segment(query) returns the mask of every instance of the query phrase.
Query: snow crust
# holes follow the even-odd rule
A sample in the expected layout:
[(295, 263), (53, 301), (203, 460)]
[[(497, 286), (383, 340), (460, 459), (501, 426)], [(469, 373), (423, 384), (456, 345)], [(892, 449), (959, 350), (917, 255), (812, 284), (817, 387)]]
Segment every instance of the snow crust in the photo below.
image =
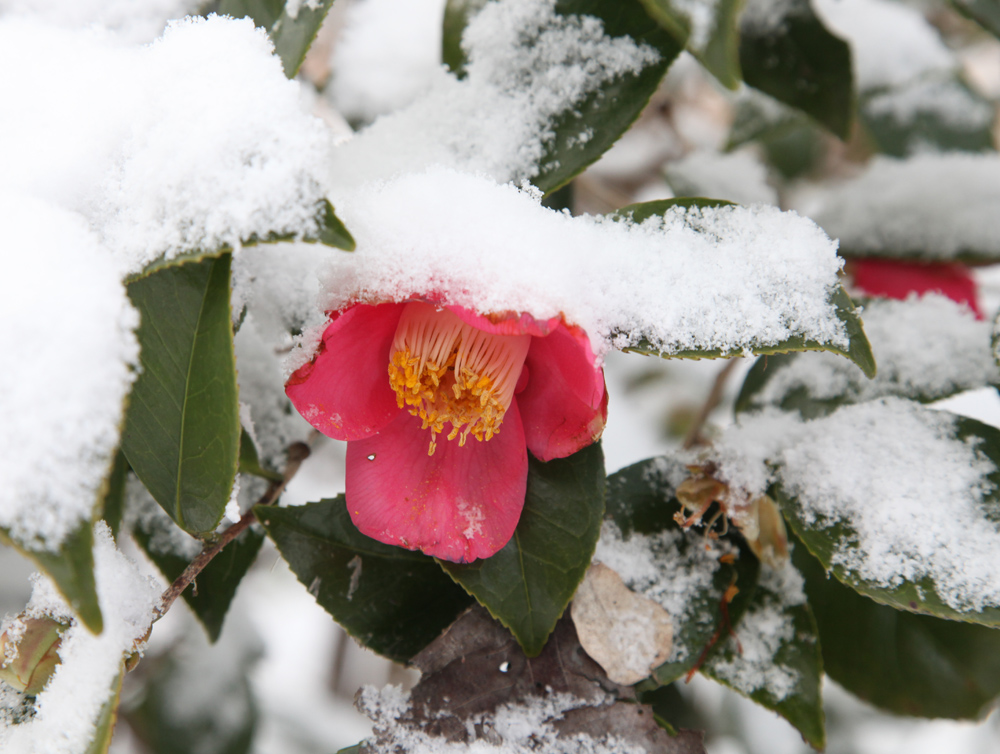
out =
[[(667, 353), (690, 349), (746, 350), (758, 345), (777, 343), (796, 334), (845, 346), (848, 338), (829, 301), (841, 263), (834, 244), (809, 220), (771, 207), (727, 207), (684, 210), (680, 208), (638, 224), (585, 216), (576, 218), (541, 207), (538, 194), (443, 168), (363, 186), (339, 203), (337, 209), (359, 242), (355, 254), (333, 256), (320, 306), (330, 312), (355, 301), (398, 301), (433, 294), (480, 312), (522, 311), (541, 319), (561, 314), (586, 329), (597, 353), (636, 344), (643, 336)], [(291, 369), (309, 359), (308, 338), (304, 352), (289, 363)]]
[(428, 90), (439, 76), (441, 67), (442, 24), (445, 0), (409, 0), (403, 4), (396, 0), (361, 0), (348, 7), (344, 22), (344, 28), (334, 48), (331, 63), (333, 74), (329, 90), (334, 104), (345, 117), (355, 120), (368, 121), (409, 104)]
[[(591, 16), (564, 16), (555, 12), (556, 0), (510, 0), (502, 3), (489, 3), (468, 23), (461, 42), (468, 59), (464, 80), (440, 69), (427, 92), (408, 107), (381, 118), (335, 151), (331, 169), (335, 183), (347, 190), (361, 182), (424, 169), (430, 165), (442, 165), (491, 176), (499, 182), (528, 180), (539, 172), (547, 145), (554, 139), (553, 121), (601, 86), (627, 73), (635, 74), (660, 60), (659, 53), (648, 45), (638, 45), (627, 36), (613, 38), (604, 33), (603, 22)], [(584, 129), (577, 138), (583, 145), (592, 135)]]
[(863, 315), (866, 334), (878, 361), (878, 375), (869, 381), (852, 362), (826, 353), (801, 355), (776, 368), (761, 391), (754, 398), (754, 405), (778, 404), (793, 390), (805, 389), (812, 398), (823, 400), (846, 396), (848, 401), (856, 403), (889, 395), (897, 395), (927, 401), (1000, 382), (1000, 372), (989, 348), (991, 323), (976, 320), (971, 311), (941, 295), (932, 293), (920, 297), (913, 293), (906, 301), (883, 299), (873, 300), (865, 305)]
[(713, 576), (719, 565), (719, 558), (733, 550), (725, 540), (708, 540), (682, 548), (680, 544), (685, 538), (685, 533), (671, 528), (650, 536), (636, 532), (625, 538), (613, 521), (604, 521), (593, 561), (602, 563), (616, 572), (628, 588), (651, 599), (666, 610), (675, 625), (673, 646), (668, 662), (680, 662), (700, 651), (700, 647), (687, 645), (684, 641), (683, 627), (696, 621), (711, 624), (712, 617), (700, 612), (700, 596), (713, 590)]
[(741, 495), (758, 496), (775, 480), (797, 504), (797, 515), (810, 527), (825, 529), (841, 523), (848, 531), (831, 559), (854, 577), (886, 590), (928, 578), (944, 603), (957, 611), (970, 612), (1000, 605), (1000, 586), (994, 577), (1000, 569), (1000, 516), (989, 500), (997, 491), (989, 476), (998, 470), (978, 446), (978, 439), (961, 440), (955, 436), (957, 417), (899, 398), (883, 398), (871, 402), (845, 406), (829, 416), (803, 423), (798, 415), (769, 410), (743, 418), (723, 435), (713, 450), (721, 478)]
[(316, 204), (324, 196), (323, 162), (330, 146), (328, 133), (320, 121), (301, 111), (299, 85), (286, 79), (266, 34), (248, 19), (190, 18), (170, 24), (160, 39), (141, 48), (100, 29), (70, 30), (49, 26), (35, 18), (0, 17), (0, 68), (19, 73), (0, 79), (0, 162), (5, 166), (0, 185), (17, 192), (25, 192), (83, 215), (102, 241), (119, 257), (126, 272), (135, 272), (158, 257), (198, 249), (208, 250), (269, 233), (305, 234), (316, 230)]
[(0, 381), (0, 524), (14, 540), (32, 549), (55, 550), (75, 530), (88, 523), (117, 448), (125, 401), (136, 374), (138, 344), (133, 331), (139, 321), (121, 283), (119, 267), (81, 217), (39, 201), (0, 190), (0, 222), (5, 234), (0, 283), (0, 350), (4, 355)]
[[(379, 689), (365, 685), (357, 695), (358, 708), (371, 718), (378, 738), (365, 741), (366, 749), (374, 754), (392, 754), (400, 750), (412, 754), (548, 754), (642, 754), (645, 750), (640, 746), (630, 744), (610, 734), (599, 739), (580, 733), (561, 738), (552, 724), (570, 710), (593, 705), (566, 693), (548, 693), (544, 696), (528, 698), (523, 703), (502, 705), (492, 714), (479, 715), (467, 720), (470, 742), (450, 742), (397, 722), (409, 710), (409, 695), (395, 685)], [(476, 729), (484, 731), (482, 737), (476, 737)]]
[(803, 578), (787, 560), (781, 568), (775, 568), (762, 564), (754, 600), (736, 628), (738, 643), (730, 636), (727, 641), (730, 657), (721, 651), (713, 654), (706, 663), (706, 669), (714, 676), (745, 695), (761, 692), (777, 703), (795, 693), (802, 680), (799, 670), (782, 662), (778, 655), (785, 646), (797, 639), (793, 614), (788, 610), (806, 603)]
[(125, 40), (138, 44), (150, 42), (162, 32), (168, 20), (181, 18), (197, 11), (202, 4), (201, 0), (0, 0), (0, 16), (7, 14), (34, 17), (64, 28), (94, 28), (112, 31)]
[(995, 219), (995, 209), (1000, 203), (1000, 156), (993, 154), (949, 153), (916, 155), (903, 160), (877, 157), (861, 175), (816, 193), (809, 207), (803, 205), (798, 208), (813, 218), (834, 238), (839, 238), (842, 247), (848, 255), (915, 256), (927, 259), (950, 259), (964, 253), (993, 257), (1000, 256), (1000, 226)]
[[(103, 522), (95, 527), (95, 576), (104, 622), (104, 631), (97, 637), (74, 618), (72, 611), (46, 577), (36, 574), (32, 597), (26, 612), (27, 617), (52, 616), (68, 625), (59, 649), (60, 663), (45, 689), (36, 697), (34, 714), (18, 724), (10, 724), (10, 717), (0, 710), (0, 749), (6, 754), (78, 754), (88, 749), (102, 705), (110, 698), (125, 656), (142, 650), (158, 601), (159, 589), (154, 581), (141, 575), (136, 566), (117, 550), (109, 530)], [(8, 693), (0, 698), (0, 704), (11, 706), (25, 703), (18, 695)], [(13, 626), (15, 620), (4, 622), (3, 629)]]

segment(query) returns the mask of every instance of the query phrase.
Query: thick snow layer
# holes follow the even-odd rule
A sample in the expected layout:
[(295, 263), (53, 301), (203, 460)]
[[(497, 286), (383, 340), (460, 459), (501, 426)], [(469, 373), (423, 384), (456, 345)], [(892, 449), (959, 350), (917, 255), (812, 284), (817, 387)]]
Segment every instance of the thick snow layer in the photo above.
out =
[(988, 130), (995, 117), (994, 107), (988, 101), (978, 98), (952, 78), (913, 81), (882, 93), (873, 95), (865, 104), (865, 111), (873, 116), (889, 118), (899, 124), (910, 124), (920, 117), (931, 117), (953, 128), (965, 130)]
[(409, 0), (401, 4), (398, 0), (361, 0), (348, 7), (343, 30), (334, 48), (331, 64), (333, 75), (328, 91), (339, 111), (348, 118), (366, 121), (409, 104), (428, 90), (437, 78), (441, 68), (442, 24), (445, 0)]
[[(118, 551), (107, 526), (101, 522), (95, 529), (95, 576), (104, 622), (104, 631), (97, 637), (74, 618), (72, 612), (46, 577), (36, 576), (33, 595), (27, 610), (27, 617), (49, 615), (69, 625), (59, 649), (60, 663), (45, 689), (36, 698), (34, 716), (19, 724), (4, 724), (5, 716), (0, 709), (0, 749), (6, 754), (78, 754), (87, 750), (102, 706), (109, 698), (125, 657), (142, 648), (152, 622), (160, 588), (150, 579), (141, 575), (134, 564)], [(8, 694), (0, 703), (15, 704), (21, 700)]]
[(0, 224), (5, 232), (0, 279), (0, 351), (4, 354), (0, 383), (0, 524), (17, 541), (34, 549), (57, 549), (66, 536), (90, 519), (118, 445), (125, 400), (135, 376), (139, 348), (133, 332), (139, 317), (127, 298), (118, 266), (81, 217), (38, 201), (0, 191)]
[(700, 542), (691, 544), (682, 550), (679, 546), (686, 535), (678, 530), (670, 528), (652, 536), (634, 532), (626, 539), (612, 521), (604, 521), (593, 561), (604, 564), (616, 572), (630, 589), (649, 598), (664, 608), (671, 618), (675, 627), (673, 646), (668, 661), (679, 662), (698, 654), (700, 647), (687, 645), (684, 640), (683, 628), (694, 621), (712, 621), (711, 616), (697, 612), (701, 607), (700, 598), (713, 590), (713, 579), (722, 555), (732, 552), (732, 546), (724, 541), (706, 539), (703, 547)]
[[(362, 181), (389, 177), (404, 171), (417, 171), (436, 164), (488, 175), (501, 182), (525, 180), (537, 175), (546, 147), (553, 140), (552, 121), (606, 83), (626, 73), (636, 73), (659, 60), (659, 53), (647, 45), (637, 45), (631, 38), (606, 36), (601, 20), (588, 16), (563, 16), (555, 12), (555, 0), (511, 0), (489, 4), (470, 21), (461, 40), (468, 57), (467, 75), (462, 81), (440, 69), (427, 93), (408, 107), (380, 119), (335, 151), (332, 166), (333, 181), (348, 190)], [(592, 134), (584, 130), (578, 136), (583, 144)]]
[(1000, 605), (1000, 529), (995, 511), (988, 516), (984, 502), (996, 492), (988, 476), (998, 470), (972, 440), (956, 439), (956, 417), (900, 398), (884, 398), (872, 402), (846, 406), (824, 418), (802, 423), (797, 414), (783, 414), (773, 410), (742, 418), (739, 424), (725, 432), (713, 451), (721, 478), (738, 491), (753, 497), (762, 493), (775, 477), (798, 506), (798, 515), (808, 526), (825, 529), (840, 522), (850, 533), (834, 552), (833, 563), (847, 569), (852, 576), (886, 589), (930, 578), (943, 602), (957, 611), (976, 611)]
[(0, 0), (0, 15), (7, 14), (34, 17), (64, 28), (78, 28), (93, 27), (111, 30), (127, 41), (138, 43), (147, 43), (159, 36), (168, 20), (181, 18), (190, 13), (196, 13), (203, 4), (202, 0)]
[[(847, 338), (829, 300), (841, 263), (833, 244), (811, 221), (772, 207), (728, 207), (670, 211), (663, 220), (655, 216), (640, 225), (587, 216), (575, 217), (541, 207), (538, 195), (449, 170), (438, 169), (360, 188), (337, 206), (359, 244), (356, 253), (334, 256), (322, 309), (332, 312), (354, 301), (400, 301), (416, 295), (442, 294), (447, 301), (482, 312), (521, 311), (543, 319), (561, 314), (588, 332), (598, 354), (634, 344), (643, 336), (667, 352), (694, 349), (743, 350), (800, 335), (845, 346)], [(295, 367), (310, 355), (307, 350), (288, 365)]]
[(931, 72), (957, 69), (957, 61), (944, 44), (939, 34), (918, 9), (890, 0), (816, 0), (813, 4), (820, 16), (833, 32), (850, 42), (856, 80), (860, 91), (900, 85)]
[(1000, 204), (1000, 155), (989, 154), (950, 153), (917, 155), (904, 160), (875, 158), (861, 175), (815, 193), (806, 207), (804, 202), (797, 208), (814, 219), (834, 238), (839, 238), (843, 250), (850, 255), (913, 256), (928, 259), (949, 259), (965, 253), (995, 258), (1000, 255), (1000, 224), (996, 220), (996, 209)]
[(793, 616), (788, 610), (806, 603), (802, 577), (789, 561), (779, 568), (762, 565), (759, 582), (750, 607), (739, 623), (736, 630), (739, 643), (730, 636), (725, 646), (733, 651), (728, 658), (721, 652), (713, 654), (705, 665), (711, 674), (747, 695), (762, 691), (773, 702), (779, 702), (795, 692), (803, 679), (796, 668), (781, 662), (777, 655), (791, 642), (807, 640), (796, 636)]
[(977, 319), (967, 308), (937, 294), (927, 294), (921, 298), (914, 294), (906, 301), (874, 300), (864, 306), (863, 315), (865, 330), (879, 366), (878, 376), (869, 381), (852, 362), (825, 353), (803, 354), (783, 365), (771, 368), (766, 385), (754, 398), (754, 405), (777, 404), (795, 389), (806, 389), (812, 398), (823, 400), (843, 396), (855, 403), (889, 395), (895, 395), (930, 400), (1000, 382), (1000, 372), (990, 350), (991, 324)]
[[(366, 749), (374, 754), (390, 754), (401, 750), (410, 754), (579, 754), (643, 754), (645, 748), (627, 743), (610, 734), (599, 739), (580, 733), (561, 738), (552, 724), (569, 711), (580, 707), (591, 706), (588, 702), (564, 693), (552, 693), (501, 706), (494, 713), (475, 716), (467, 721), (470, 742), (449, 742), (397, 721), (409, 710), (409, 696), (394, 685), (380, 690), (366, 685), (359, 693), (357, 704), (372, 720), (378, 737), (365, 742)], [(477, 731), (487, 733), (477, 738)]]
[(251, 21), (215, 17), (174, 22), (154, 44), (139, 48), (100, 30), (63, 30), (32, 20), (1, 17), (0, 22), (0, 68), (9, 72), (0, 82), (0, 164), (4, 165), (0, 186), (32, 194), (82, 214), (131, 273), (160, 256), (196, 249), (212, 249), (270, 232), (300, 234), (315, 231), (316, 204), (322, 197), (329, 136), (321, 122), (301, 111), (298, 83), (288, 81), (264, 31), (255, 29)]

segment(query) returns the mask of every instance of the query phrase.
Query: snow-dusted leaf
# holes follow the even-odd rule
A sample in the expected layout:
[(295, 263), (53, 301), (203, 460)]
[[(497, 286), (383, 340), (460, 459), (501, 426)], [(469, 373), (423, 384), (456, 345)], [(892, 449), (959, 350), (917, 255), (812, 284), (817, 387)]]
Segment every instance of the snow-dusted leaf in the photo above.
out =
[(124, 510), (126, 481), (128, 476), (129, 466), (123, 452), (119, 450), (116, 454), (114, 462), (106, 484), (106, 489), (100, 509), (100, 517), (108, 524), (113, 536), (117, 539)]
[[(684, 532), (673, 516), (683, 509), (674, 496), (675, 487), (688, 476), (686, 469), (681, 463), (661, 458), (647, 460), (625, 468), (608, 478), (608, 514), (594, 558), (617, 572), (631, 589), (655, 601), (667, 611), (674, 625), (673, 649), (667, 662), (657, 668), (653, 676), (658, 683), (667, 684), (681, 677), (706, 656), (731, 627), (736, 627), (754, 592), (758, 571), (758, 562), (749, 551), (740, 547), (739, 538), (732, 534), (719, 540), (706, 539), (701, 531), (691, 529)], [(738, 590), (733, 597), (731, 586)]]
[(681, 0), (640, 0), (650, 15), (667, 31), (690, 52), (726, 87), (734, 90), (741, 81), (739, 54), (739, 16), (743, 6), (742, 0), (696, 0), (692, 3)]
[(121, 669), (113, 683), (108, 697), (101, 708), (96, 724), (94, 736), (84, 754), (108, 754), (117, 718), (119, 701), (123, 679), (125, 674), (125, 664), (123, 660)]
[(793, 561), (805, 579), (805, 588), (818, 625), (825, 671), (832, 679), (863, 700), (896, 714), (980, 720), (1000, 693), (1000, 630), (983, 626), (905, 612), (872, 601), (828, 575), (820, 562), (810, 555), (804, 546), (797, 544), (793, 551)]
[(482, 9), (488, 0), (446, 0), (442, 26), (442, 62), (453, 72), (461, 78), (465, 73), (466, 55), (462, 48), (461, 43), (462, 34), (472, 17)]
[(374, 736), (363, 744), (363, 750), (385, 754), (396, 751), (441, 751), (464, 745), (471, 749), (523, 751), (647, 752), (651, 754), (704, 754), (701, 731), (683, 731), (673, 737), (658, 727), (650, 707), (631, 703), (632, 689), (611, 682), (580, 647), (572, 622), (566, 617), (560, 620), (540, 655), (527, 658), (511, 635), (478, 605), (463, 615), (440, 637), (413, 659), (421, 674), (420, 682), (406, 695), (397, 687), (363, 689), (355, 704), (374, 722)]
[[(257, 527), (249, 527), (224, 548), (199, 574), (194, 587), (187, 588), (181, 595), (204, 628), (211, 642), (215, 642), (220, 635), (226, 615), (240, 583), (255, 560), (264, 538), (263, 532)], [(177, 579), (201, 549), (201, 543), (180, 530), (152, 501), (132, 498), (129, 505), (139, 509), (128, 511), (135, 516), (132, 532), (137, 542), (169, 582)]]
[(103, 629), (103, 618), (99, 603), (94, 574), (92, 521), (84, 521), (76, 530), (69, 533), (56, 551), (30, 549), (9, 538), (6, 531), (0, 527), (0, 544), (10, 544), (35, 563), (41, 571), (51, 578), (74, 612), (89, 629), (99, 634)]
[(258, 506), (253, 510), (299, 580), (332, 616), (363, 645), (394, 660), (405, 662), (436, 638), (472, 600), (443, 573), (433, 559), (419, 553), (380, 543), (361, 534), (351, 522), (343, 495), (334, 499), (284, 508)]
[(608, 215), (614, 219), (618, 218), (630, 220), (635, 223), (641, 223), (651, 217), (662, 216), (673, 207), (680, 207), (684, 209), (693, 208), (728, 206), (735, 203), (725, 200), (702, 197), (676, 197), (674, 198), (650, 201), (627, 205)]
[(790, 562), (786, 562), (780, 569), (761, 566), (760, 578), (752, 599), (734, 635), (728, 637), (706, 662), (701, 672), (787, 719), (815, 749), (822, 751), (825, 746), (825, 728), (821, 689), (823, 666), (816, 623), (803, 591), (803, 578)]
[(165, 269), (129, 284), (129, 294), (142, 316), (139, 332), (142, 373), (134, 385), (121, 445), (132, 469), (166, 512), (185, 530), (196, 535), (210, 534), (220, 521), (232, 491), (237, 469), (240, 434), (232, 320), (230, 310), (230, 254)]
[(241, 433), (239, 460), (239, 472), (256, 476), (272, 481), (279, 482), (282, 477), (280, 473), (266, 468), (262, 465), (253, 439), (244, 428)]
[[(988, 625), (1000, 625), (1000, 592), (995, 577), (1000, 564), (1000, 431), (977, 421), (927, 409), (900, 399), (886, 399), (841, 408), (831, 415), (788, 430), (783, 450), (771, 461), (777, 463), (780, 481), (777, 498), (795, 533), (814, 556), (842, 582), (877, 601), (899, 609)], [(906, 453), (899, 452), (899, 443), (905, 439)]]
[(239, 18), (250, 15), (256, 25), (266, 29), (275, 46), (275, 53), (281, 60), (285, 73), (290, 79), (295, 77), (334, 0), (222, 0), (219, 7), (219, 13)]
[(1000, 38), (1000, 4), (995, 0), (951, 0), (951, 4), (962, 13), (977, 22), (995, 36)]
[(759, 359), (747, 376), (736, 402), (736, 412), (742, 412), (769, 405), (776, 405), (787, 411), (796, 410), (806, 419), (830, 413), (840, 406), (895, 395), (926, 403), (942, 399), (966, 390), (1000, 385), (1000, 372), (986, 344), (990, 337), (990, 324), (979, 320), (966, 308), (940, 295), (928, 294), (923, 297), (905, 300), (877, 299), (864, 304), (865, 331), (879, 360), (879, 374), (871, 380), (849, 363), (830, 354), (799, 354), (777, 355)]
[[(845, 357), (858, 366), (867, 377), (873, 377), (876, 373), (876, 363), (870, 345), (863, 329), (863, 323), (849, 296), (839, 284), (830, 295), (830, 302), (848, 334), (849, 342), (846, 349), (838, 345), (801, 337), (792, 337), (777, 343), (750, 345), (746, 350), (758, 355), (780, 354), (798, 351), (827, 351)], [(637, 343), (627, 346), (622, 350), (667, 358), (686, 358), (699, 359), (730, 358), (744, 355), (744, 350), (724, 351), (720, 349), (689, 349), (670, 352), (662, 351), (643, 338)]]
[(803, 111), (842, 139), (848, 136), (854, 113), (854, 88), (850, 49), (846, 42), (831, 33), (814, 11), (809, 0), (791, 0), (777, 4), (769, 0), (748, 0), (740, 21), (740, 63), (745, 83), (784, 103)]
[(966, 84), (957, 73), (950, 72), (944, 75), (918, 79), (865, 93), (860, 102), (860, 117), (882, 153), (896, 157), (934, 150), (942, 152), (953, 151), (981, 152), (994, 149), (992, 133), (996, 118), (993, 103)]
[(571, 456), (543, 463), (530, 456), (525, 505), (513, 536), (506, 546), (490, 558), (467, 564), (441, 562), (442, 567), (511, 631), (529, 657), (541, 652), (549, 635), (567, 606), (590, 563), (599, 534), (604, 506), (606, 480), (601, 445), (596, 443)]
[(815, 203), (810, 215), (830, 235), (840, 240), (841, 253), (845, 256), (873, 256), (933, 261), (994, 262), (1000, 259), (1000, 230), (995, 217), (995, 209), (1000, 201), (1000, 157), (994, 153), (925, 153), (900, 160), (881, 157), (872, 160), (862, 174), (818, 191), (813, 197)]

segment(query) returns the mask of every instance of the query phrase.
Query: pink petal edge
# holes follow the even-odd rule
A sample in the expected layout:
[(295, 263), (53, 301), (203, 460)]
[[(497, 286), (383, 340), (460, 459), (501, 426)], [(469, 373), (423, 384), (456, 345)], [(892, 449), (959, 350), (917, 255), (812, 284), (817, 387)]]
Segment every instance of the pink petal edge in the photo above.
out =
[(607, 414), (607, 396), (602, 369), (596, 365), (587, 335), (579, 328), (563, 325), (546, 337), (533, 339), (526, 361), (529, 376), (525, 390), (514, 398), (523, 416), (526, 443), (532, 454), (543, 461), (569, 456), (598, 439), (603, 431)]
[(525, 499), (527, 475), (527, 456), (521, 419), (516, 405), (510, 406), (499, 433), (486, 443), (470, 438), (464, 447), (439, 435), (435, 455), (427, 456), (430, 432), (421, 428), (420, 420), (403, 411), (377, 435), (348, 444), (347, 455), (346, 498), (352, 520), (362, 533), (379, 541), (403, 547), (454, 562), (468, 562), (493, 555), (509, 541), (517, 525)]
[(286, 393), (299, 413), (314, 427), (334, 439), (351, 441), (368, 437), (385, 427), (400, 411), (388, 378), (389, 352), (404, 303), (375, 305), (356, 304), (333, 315), (323, 335), (319, 350), (311, 362), (297, 370), (286, 383)]

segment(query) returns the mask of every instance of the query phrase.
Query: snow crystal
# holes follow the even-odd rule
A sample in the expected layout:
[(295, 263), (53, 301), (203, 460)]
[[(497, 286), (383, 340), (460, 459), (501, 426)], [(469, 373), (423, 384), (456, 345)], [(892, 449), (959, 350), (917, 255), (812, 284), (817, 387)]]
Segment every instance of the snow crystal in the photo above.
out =
[(160, 34), (169, 19), (177, 19), (192, 13), (196, 13), (203, 4), (202, 0), (0, 0), (0, 15), (6, 13), (34, 17), (64, 28), (103, 28), (114, 32), (119, 36), (133, 43), (145, 43), (151, 41)]
[(708, 540), (695, 542), (684, 548), (679, 547), (687, 535), (676, 529), (669, 529), (650, 535), (634, 532), (626, 539), (612, 521), (604, 521), (593, 561), (604, 564), (616, 572), (630, 589), (647, 597), (663, 607), (672, 619), (675, 627), (673, 647), (668, 662), (683, 661), (700, 648), (686, 646), (680, 628), (696, 620), (712, 620), (709, 616), (696, 614), (699, 596), (713, 589), (713, 578), (719, 564), (719, 558), (734, 550), (726, 541)]
[(727, 200), (743, 204), (778, 204), (777, 191), (767, 183), (767, 169), (750, 149), (726, 154), (706, 149), (692, 152), (679, 161), (668, 163), (665, 169), (668, 182), (678, 196), (696, 196)]
[(867, 403), (844, 406), (829, 416), (803, 423), (796, 415), (770, 410), (741, 418), (737, 426), (725, 432), (714, 450), (720, 478), (752, 498), (762, 493), (777, 472), (784, 491), (798, 503), (798, 516), (810, 527), (827, 528), (839, 523), (852, 532), (833, 554), (833, 562), (857, 577), (886, 590), (930, 578), (941, 600), (956, 611), (978, 611), (989, 606), (1000, 606), (1000, 586), (995, 577), (1000, 568), (1000, 525), (984, 506), (987, 495), (996, 492), (988, 477), (998, 469), (976, 446), (977, 441), (955, 438), (956, 417), (900, 398), (885, 398)]
[(0, 280), (0, 350), (4, 355), (4, 367), (0, 372), (0, 471), (0, 523), (16, 541), (33, 549), (57, 549), (68, 535), (90, 519), (117, 448), (125, 400), (135, 376), (139, 348), (133, 332), (139, 317), (128, 301), (117, 266), (81, 217), (32, 199), (0, 191), (0, 224), (5, 232), (2, 274)]
[(647, 45), (637, 45), (630, 37), (607, 37), (600, 20), (590, 16), (564, 16), (555, 12), (556, 0), (511, 0), (501, 3), (490, 3), (469, 22), (461, 41), (468, 58), (464, 80), (440, 70), (427, 93), (405, 109), (383, 117), (334, 152), (332, 168), (333, 180), (348, 191), (360, 181), (391, 177), (401, 171), (417, 171), (435, 163), (490, 176), (501, 182), (530, 178), (537, 174), (547, 145), (553, 140), (552, 121), (604, 84), (627, 73), (635, 74), (659, 60), (659, 53)]
[(255, 29), (251, 20), (214, 17), (173, 22), (156, 42), (144, 47), (129, 46), (115, 36), (90, 30), (62, 30), (18, 17), (0, 19), (0, 67), (19, 73), (0, 80), (0, 163), (5, 165), (0, 184), (14, 191), (28, 192), (85, 215), (99, 235), (131, 273), (162, 255), (216, 247), (270, 232), (297, 234), (315, 231), (316, 204), (324, 195), (323, 164), (331, 144), (322, 122), (300, 111), (299, 84), (287, 80), (264, 31)]
[(844, 38), (850, 43), (856, 80), (860, 91), (904, 84), (927, 73), (944, 70), (954, 70), (957, 66), (955, 58), (942, 41), (940, 35), (916, 8), (888, 0), (816, 0), (813, 4), (818, 14), (835, 34)]
[[(643, 754), (644, 748), (624, 741), (610, 734), (599, 739), (580, 733), (564, 737), (559, 735), (552, 723), (559, 720), (568, 711), (590, 705), (585, 701), (565, 693), (551, 693), (500, 706), (494, 713), (471, 716), (467, 722), (470, 738), (468, 742), (451, 742), (430, 735), (401, 721), (409, 710), (409, 695), (396, 686), (389, 686), (380, 690), (366, 685), (358, 692), (358, 708), (372, 719), (378, 738), (365, 741), (365, 748), (373, 754), (389, 754), (399, 751), (420, 754)], [(477, 737), (477, 731), (482, 731), (481, 737)]]
[(1000, 156), (993, 154), (950, 153), (917, 155), (904, 160), (876, 157), (861, 175), (816, 193), (809, 208), (803, 205), (798, 208), (813, 218), (833, 237), (838, 238), (845, 253), (851, 255), (907, 256), (915, 254), (928, 259), (949, 259), (965, 253), (993, 257), (1000, 255), (1000, 227), (995, 218), (996, 207), (1000, 204)]
[(396, 0), (361, 0), (348, 7), (341, 36), (334, 47), (331, 63), (333, 77), (328, 90), (337, 109), (350, 119), (368, 121), (409, 104), (427, 91), (438, 77), (441, 68), (442, 22), (445, 0), (409, 0), (403, 4)]
[(990, 351), (991, 324), (977, 320), (968, 309), (938, 294), (926, 294), (921, 298), (914, 294), (905, 301), (884, 299), (871, 301), (864, 308), (865, 331), (878, 362), (879, 372), (871, 381), (851, 362), (828, 353), (802, 354), (772, 370), (764, 387), (753, 399), (755, 405), (778, 404), (793, 390), (805, 389), (812, 398), (823, 400), (845, 396), (851, 402), (856, 403), (888, 395), (900, 395), (916, 399), (929, 400), (1000, 382), (1000, 372)]
[(713, 655), (706, 663), (706, 669), (715, 677), (747, 695), (761, 690), (775, 702), (780, 702), (795, 691), (802, 678), (795, 668), (782, 664), (776, 656), (784, 646), (795, 638), (795, 626), (788, 608), (806, 604), (802, 577), (789, 561), (779, 569), (762, 564), (759, 581), (750, 607), (737, 626), (738, 643), (730, 637), (726, 645), (731, 651), (728, 658), (721, 652)]
[[(359, 244), (356, 253), (334, 256), (321, 308), (330, 312), (357, 300), (386, 301), (438, 293), (450, 302), (482, 312), (523, 311), (539, 318), (562, 315), (587, 330), (598, 354), (635, 344), (643, 336), (667, 352), (695, 349), (743, 350), (759, 345), (776, 343), (798, 334), (820, 341), (847, 345), (844, 330), (828, 300), (841, 263), (833, 244), (810, 220), (769, 207), (727, 207), (669, 211), (664, 220), (654, 217), (639, 225), (585, 216), (577, 218), (541, 207), (538, 199), (513, 187), (441, 168), (359, 188), (337, 207)], [(292, 368), (309, 358), (308, 352), (291, 361)]]
[[(108, 700), (125, 656), (142, 649), (159, 597), (159, 588), (153, 581), (141, 575), (133, 563), (119, 552), (106, 525), (100, 522), (95, 528), (95, 576), (104, 622), (104, 631), (97, 637), (74, 618), (72, 612), (47, 578), (38, 575), (27, 616), (50, 615), (69, 624), (59, 648), (60, 663), (45, 689), (36, 698), (34, 715), (23, 722), (7, 725), (4, 712), (0, 710), (0, 748), (6, 754), (78, 754), (87, 749), (102, 705)], [(3, 706), (20, 701), (0, 696)]]

